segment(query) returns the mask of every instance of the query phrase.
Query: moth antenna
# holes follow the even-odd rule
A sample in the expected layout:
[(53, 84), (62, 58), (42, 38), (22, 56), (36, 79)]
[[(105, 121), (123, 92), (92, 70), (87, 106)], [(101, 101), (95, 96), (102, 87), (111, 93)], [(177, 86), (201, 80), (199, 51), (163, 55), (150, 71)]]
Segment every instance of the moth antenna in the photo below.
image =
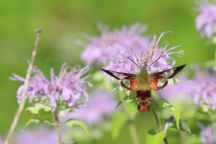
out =
[(147, 68), (151, 66), (162, 57), (163, 51), (160, 56), (153, 62), (152, 62)]
[(134, 61), (134, 60), (129, 57), (127, 58), (130, 60), (136, 65), (140, 68), (142, 68), (135, 62)]

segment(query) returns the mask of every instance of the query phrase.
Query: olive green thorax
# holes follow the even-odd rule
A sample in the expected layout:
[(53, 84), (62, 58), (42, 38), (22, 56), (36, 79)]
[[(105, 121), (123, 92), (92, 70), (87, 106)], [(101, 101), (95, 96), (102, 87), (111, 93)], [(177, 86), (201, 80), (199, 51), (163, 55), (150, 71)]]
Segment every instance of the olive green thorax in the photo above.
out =
[(137, 90), (150, 90), (150, 77), (147, 70), (145, 69), (147, 68), (142, 68), (139, 73), (138, 73), (136, 78), (137, 80)]

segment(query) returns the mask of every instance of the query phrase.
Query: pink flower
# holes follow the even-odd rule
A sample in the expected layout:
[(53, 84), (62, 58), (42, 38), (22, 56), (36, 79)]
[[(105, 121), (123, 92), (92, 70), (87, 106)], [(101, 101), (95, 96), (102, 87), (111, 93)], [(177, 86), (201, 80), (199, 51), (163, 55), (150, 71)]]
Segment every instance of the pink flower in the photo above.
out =
[[(144, 46), (137, 49), (124, 49), (124, 47), (115, 47), (118, 51), (118, 55), (113, 55), (109, 60), (108, 64), (106, 65), (106, 69), (108, 69), (121, 72), (130, 73), (137, 73), (138, 69), (137, 64), (141, 67), (148, 67), (149, 72), (152, 73), (158, 71), (166, 70), (171, 68), (175, 65), (175, 60), (170, 56), (173, 54), (181, 54), (182, 51), (176, 52), (171, 50), (173, 50), (180, 46), (175, 46), (167, 49), (168, 45), (163, 46), (159, 46), (159, 43), (162, 37), (165, 33), (162, 33), (158, 38), (158, 39), (154, 36), (152, 41)], [(136, 64), (133, 63), (129, 58), (133, 59), (134, 60)]]
[(72, 118), (77, 120), (81, 120), (89, 124), (99, 124), (103, 120), (104, 116), (107, 116), (115, 112), (115, 108), (117, 104), (117, 103), (109, 93), (105, 91), (100, 90), (96, 90), (89, 96), (89, 100), (86, 107), (78, 108), (80, 109), (75, 109), (75, 111), (70, 113), (65, 117), (63, 117), (62, 116), (61, 121), (65, 121), (68, 119)]
[(210, 125), (206, 127), (202, 126), (201, 130), (202, 128), (202, 130), (200, 134), (200, 139), (202, 143), (207, 144), (215, 144), (216, 140), (215, 142), (215, 139), (212, 126)]
[[(92, 86), (91, 85), (88, 81), (86, 81), (87, 77), (83, 77), (84, 74), (88, 71), (88, 67), (83, 67), (85, 68), (79, 69), (74, 67), (66, 66), (64, 63), (60, 71), (59, 75), (57, 77), (54, 73), (54, 69), (51, 69), (50, 74), (50, 80), (47, 79), (45, 75), (41, 72), (41, 70), (35, 67), (33, 70), (34, 76), (30, 78), (29, 85), (27, 92), (27, 97), (30, 103), (34, 103), (40, 101), (47, 100), (48, 98), (51, 107), (52, 107), (54, 111), (58, 103), (62, 103), (66, 102), (68, 107), (69, 107), (73, 106), (76, 102), (76, 101), (80, 100), (82, 95), (84, 95), (87, 101), (88, 95), (86, 91), (86, 85)], [(18, 88), (17, 94), (18, 102), (20, 102), (21, 98), (23, 92), (24, 84)], [(13, 74), (12, 80), (15, 80), (23, 82), (25, 81), (25, 78), (19, 76), (15, 74)]]
[(215, 32), (215, 28), (216, 20), (216, 3), (212, 4), (210, 3), (206, 0), (204, 1), (203, 2), (199, 4), (200, 8), (199, 11), (200, 9), (200, 14), (197, 16), (196, 21), (196, 27), (198, 31), (200, 31), (201, 36), (207, 35), (206, 36), (209, 38), (211, 38)]
[(33, 130), (32, 128), (32, 130), (28, 129), (22, 130), (16, 133), (14, 141), (15, 144), (58, 144), (58, 136), (56, 131), (54, 130), (56, 129), (50, 129), (45, 127), (41, 127)]
[(95, 62), (101, 64), (102, 64), (106, 63), (106, 59), (108, 59), (111, 57), (118, 55), (118, 47), (123, 47), (123, 49), (127, 50), (131, 49), (131, 51), (146, 47), (146, 44), (148, 44), (148, 38), (144, 36), (140, 35), (146, 30), (146, 26), (139, 24), (141, 23), (137, 23), (130, 26), (131, 27), (123, 26), (120, 31), (116, 29), (112, 31), (111, 31), (107, 28), (103, 27), (100, 23), (99, 28), (101, 35), (102, 36), (96, 37), (89, 36), (88, 38), (91, 42), (88, 44), (84, 45), (85, 49), (82, 54), (82, 60), (86, 63), (90, 63), (90, 64)]

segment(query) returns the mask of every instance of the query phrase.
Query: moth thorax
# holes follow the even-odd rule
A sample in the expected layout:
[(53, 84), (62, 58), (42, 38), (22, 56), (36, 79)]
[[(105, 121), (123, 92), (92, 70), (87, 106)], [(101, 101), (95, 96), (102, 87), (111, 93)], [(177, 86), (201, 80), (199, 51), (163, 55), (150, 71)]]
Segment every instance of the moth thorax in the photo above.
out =
[(142, 69), (138, 75), (137, 76), (137, 89), (140, 90), (150, 90), (150, 78), (148, 73), (146, 69)]

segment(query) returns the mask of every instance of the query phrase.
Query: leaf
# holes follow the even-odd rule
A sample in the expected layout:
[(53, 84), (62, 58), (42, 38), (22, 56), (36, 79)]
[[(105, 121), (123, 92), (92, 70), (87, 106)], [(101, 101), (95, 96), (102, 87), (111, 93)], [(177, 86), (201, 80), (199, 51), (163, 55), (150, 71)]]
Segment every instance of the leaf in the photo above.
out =
[(167, 100), (160, 100), (159, 103), (163, 109), (168, 109), (172, 112), (176, 122), (177, 129), (179, 130), (179, 126), (180, 116), (179, 110), (177, 109), (166, 101)]
[(180, 130), (181, 130), (189, 134), (191, 134), (192, 133), (190, 128), (188, 124), (184, 123), (180, 118)]
[(122, 103), (122, 101), (119, 101), (116, 106), (115, 109), (117, 109)]
[(54, 124), (52, 121), (45, 119), (47, 120), (42, 120), (37, 118), (33, 118), (29, 120), (26, 122), (26, 124), (27, 126), (34, 123), (34, 124), (38, 124), (42, 123), (47, 124), (51, 126), (55, 126), (55, 122)]
[(146, 144), (162, 144), (166, 134), (165, 135), (165, 131), (158, 132), (158, 130), (152, 129), (153, 130), (149, 130), (147, 136), (146, 140)]
[(25, 125), (27, 125), (27, 126), (33, 123), (38, 124), (40, 123), (40, 119), (35, 119), (31, 118), (33, 119), (28, 120)]
[(88, 130), (86, 124), (84, 122), (72, 119), (70, 119), (68, 120), (63, 124), (69, 125), (67, 126), (71, 127), (76, 126), (80, 126), (82, 129), (83, 127), (83, 129), (88, 135)]
[(122, 112), (117, 112), (119, 113), (114, 114), (112, 120), (112, 133), (111, 131), (112, 135), (112, 138), (115, 140), (118, 138), (120, 131), (122, 127), (127, 120), (127, 118), (126, 114)]
[(37, 103), (33, 106), (27, 107), (27, 109), (25, 110), (27, 110), (33, 114), (38, 115), (40, 110), (44, 110), (46, 112), (51, 112), (52, 108), (49, 106), (43, 104)]
[(62, 116), (66, 116), (68, 112), (72, 112), (74, 110), (72, 108), (69, 108), (65, 109), (59, 110), (59, 115)]

